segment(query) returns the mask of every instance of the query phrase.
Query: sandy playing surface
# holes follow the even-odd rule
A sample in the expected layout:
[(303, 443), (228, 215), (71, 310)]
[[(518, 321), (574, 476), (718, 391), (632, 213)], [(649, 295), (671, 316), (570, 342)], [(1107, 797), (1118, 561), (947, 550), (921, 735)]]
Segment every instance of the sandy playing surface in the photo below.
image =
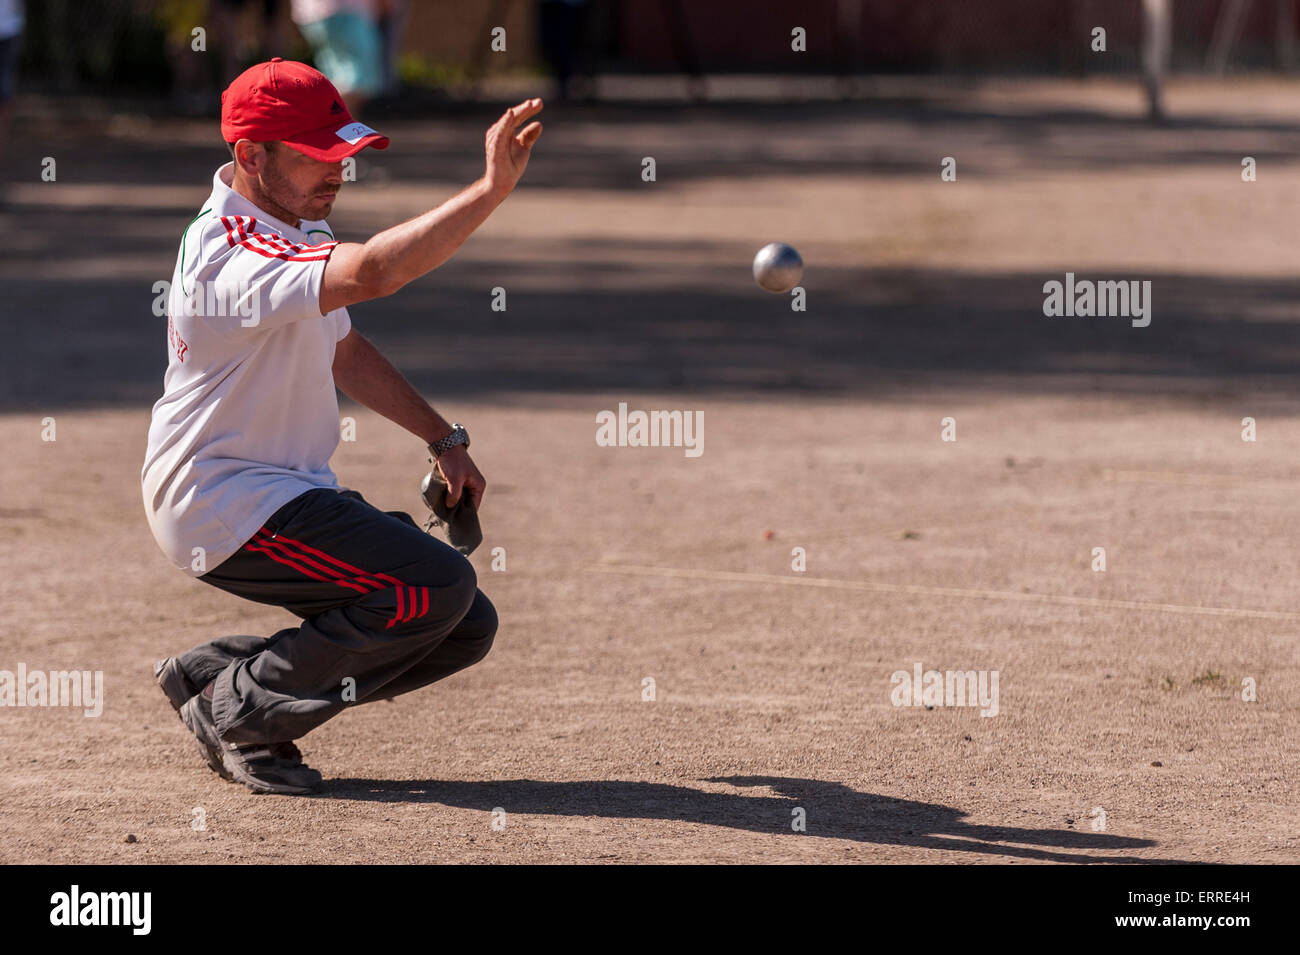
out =
[[(169, 277), (178, 234), (204, 197), (221, 148), (206, 125), (103, 117), (104, 144), (88, 148), (88, 130), (32, 115), (19, 160), (58, 157), (59, 181), (18, 184), (5, 211), (4, 316), (0, 594), (7, 617), (0, 668), (103, 670), (106, 699), (98, 719), (67, 709), (0, 708), (0, 862), (1298, 862), (1300, 501), (1295, 262), (1300, 129), (1284, 111), (1290, 87), (1250, 83), (1208, 99), (1191, 87), (1170, 98), (1183, 123), (1153, 130), (1124, 117), (1138, 95), (1118, 85), (944, 88), (916, 98), (793, 107), (548, 109), (546, 132), (522, 188), (448, 265), (390, 299), (353, 308), (353, 319), (446, 415), (468, 424), (488, 487), (476, 570), (502, 621), (495, 648), (483, 664), (421, 692), (349, 711), (299, 742), (328, 784), (315, 798), (257, 797), (214, 776), (152, 681), (151, 661), (223, 633), (272, 633), (295, 618), (218, 592), (169, 567), (145, 525), (138, 483), (150, 408), (161, 387), (166, 323), (151, 316), (152, 282)], [(437, 203), (477, 174), (486, 112), (385, 123), (395, 147), (367, 159), (331, 221), (350, 240)], [(348, 403), (358, 436), (334, 457), (339, 480), (380, 506), (424, 517), (416, 489), (426, 466), (420, 441)], [(1153, 281), (1154, 321), (1044, 318), (1042, 284), (1065, 274)], [(703, 413), (703, 450), (597, 447), (594, 416), (619, 406)], [(891, 673), (924, 669), (998, 671), (999, 709), (893, 706)], [(748, 262), (759, 245), (790, 241), (806, 259), (807, 313), (753, 287)], [(958, 182), (939, 182), (941, 157), (957, 158)], [(1241, 157), (1258, 158), (1259, 182), (1241, 182)], [(508, 290), (508, 312), (489, 310), (493, 287)], [(645, 155), (657, 157), (658, 182), (639, 179)], [(56, 419), (57, 441), (41, 441), (43, 418)], [(957, 441), (941, 441), (943, 418), (954, 418)], [(1259, 440), (1240, 439), (1248, 415)]]

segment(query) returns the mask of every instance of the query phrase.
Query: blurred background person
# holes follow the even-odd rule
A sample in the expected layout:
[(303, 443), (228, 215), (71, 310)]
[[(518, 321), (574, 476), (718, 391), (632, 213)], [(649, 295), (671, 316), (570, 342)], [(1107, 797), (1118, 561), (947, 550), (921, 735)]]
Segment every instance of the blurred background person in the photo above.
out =
[[(283, 0), (162, 0), (157, 9), (158, 21), (164, 32), (167, 52), (172, 74), (172, 100), (174, 108), (188, 115), (206, 115), (220, 108), (220, 91), (248, 66), (275, 56), (291, 57), (289, 30)], [(196, 27), (205, 27), (207, 34), (204, 48), (195, 50), (193, 32)], [(218, 74), (214, 77), (210, 57), (217, 56)]]
[(399, 93), (401, 85), (399, 67), (402, 39), (409, 13), (409, 0), (378, 0), (379, 11), (377, 22), (381, 37), (383, 83), (382, 94), (388, 96), (393, 96)]
[[(221, 72), (218, 86), (223, 89), (247, 67), (275, 56), (289, 58), (289, 39), (282, 14), (283, 0), (212, 0), (211, 12), (215, 39), (220, 48)], [(257, 10), (258, 19), (254, 30), (240, 29), (246, 25), (240, 21), (250, 7)]]
[(575, 89), (572, 81), (578, 54), (585, 29), (588, 12), (587, 0), (541, 0), (538, 10), (539, 24), (539, 39), (543, 58), (556, 79), (558, 99), (562, 101), (573, 98)]
[(15, 93), (18, 55), (24, 23), (24, 13), (21, 0), (0, 0), (0, 202), (3, 202), (3, 192), (9, 177), (6, 162), (6, 150), (8, 138), (8, 130), (12, 108), (11, 102)]
[(315, 66), (331, 80), (343, 97), (347, 108), (354, 118), (359, 118), (365, 101), (378, 94), (384, 87), (382, 41), (378, 25), (378, 0), (292, 0), (291, 8), (292, 18), (313, 50)]
[(192, 31), (207, 22), (208, 0), (166, 0), (158, 7), (157, 15), (164, 34), (165, 49), (171, 70), (171, 96), (173, 108), (186, 115), (204, 115), (219, 105), (219, 97), (208, 66), (207, 54), (193, 49), (194, 37)]

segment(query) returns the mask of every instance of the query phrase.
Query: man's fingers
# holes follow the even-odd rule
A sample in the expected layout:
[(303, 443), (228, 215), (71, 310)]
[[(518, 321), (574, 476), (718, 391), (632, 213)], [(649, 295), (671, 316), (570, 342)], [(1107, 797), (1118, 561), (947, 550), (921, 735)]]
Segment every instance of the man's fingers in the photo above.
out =
[(542, 131), (542, 124), (539, 122), (533, 122), (522, 130), (515, 138), (517, 143), (524, 148), (530, 148), (538, 139)]
[(538, 113), (544, 107), (541, 98), (533, 98), (522, 102), (508, 110), (504, 118), (511, 121), (511, 125), (517, 125)]
[(497, 125), (501, 126), (503, 130), (508, 132), (538, 113), (544, 107), (540, 98), (525, 101), (507, 110), (499, 120)]
[(437, 466), (447, 484), (447, 491), (445, 499), (446, 505), (450, 508), (454, 508), (459, 499), (464, 481), (461, 477), (448, 474), (446, 469), (440, 461)]
[[(541, 133), (541, 124), (536, 122), (530, 124), (517, 134), (510, 136), (511, 130), (542, 109), (541, 100), (533, 100), (507, 110), (489, 133), (489, 149), (500, 155), (510, 138), (523, 147), (529, 148)], [(528, 102), (536, 103), (536, 107), (526, 108)]]
[(450, 508), (454, 508), (462, 496), (466, 497), (473, 510), (478, 511), (485, 489), (483, 485), (467, 480), (458, 485), (449, 485), (446, 504)]

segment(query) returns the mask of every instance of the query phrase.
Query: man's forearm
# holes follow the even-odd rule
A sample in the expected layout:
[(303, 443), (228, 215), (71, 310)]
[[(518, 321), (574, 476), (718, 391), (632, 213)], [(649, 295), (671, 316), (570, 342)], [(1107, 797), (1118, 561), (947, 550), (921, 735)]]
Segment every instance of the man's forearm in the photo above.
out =
[(442, 265), (509, 195), (527, 166), (530, 152), (541, 133), (541, 124), (533, 121), (517, 133), (514, 128), (542, 110), (541, 98), (531, 98), (506, 111), (485, 135), (485, 175), (437, 208), (376, 235), (364, 243), (337, 243), (331, 247), (320, 286), (320, 309), (322, 316), (338, 308), (393, 294), (408, 283)]
[(379, 233), (363, 244), (360, 253), (362, 257), (361, 274), (394, 291), (445, 263), (501, 203), (506, 197), (493, 191), (481, 178), (435, 209)]
[(336, 385), (345, 394), (416, 435), (428, 445), (452, 432), (451, 425), (428, 404), (393, 365), (367, 340), (354, 331), (348, 337), (356, 340), (347, 351), (336, 357), (333, 372)]

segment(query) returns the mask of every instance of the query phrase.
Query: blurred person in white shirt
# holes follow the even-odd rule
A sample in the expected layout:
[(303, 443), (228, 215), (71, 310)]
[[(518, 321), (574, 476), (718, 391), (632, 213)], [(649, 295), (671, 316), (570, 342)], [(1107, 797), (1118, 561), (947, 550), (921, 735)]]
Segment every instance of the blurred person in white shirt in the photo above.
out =
[(336, 86), (353, 118), (359, 116), (364, 102), (384, 90), (383, 43), (378, 24), (380, 10), (378, 0), (292, 0), (290, 15), (313, 50), (315, 66)]

